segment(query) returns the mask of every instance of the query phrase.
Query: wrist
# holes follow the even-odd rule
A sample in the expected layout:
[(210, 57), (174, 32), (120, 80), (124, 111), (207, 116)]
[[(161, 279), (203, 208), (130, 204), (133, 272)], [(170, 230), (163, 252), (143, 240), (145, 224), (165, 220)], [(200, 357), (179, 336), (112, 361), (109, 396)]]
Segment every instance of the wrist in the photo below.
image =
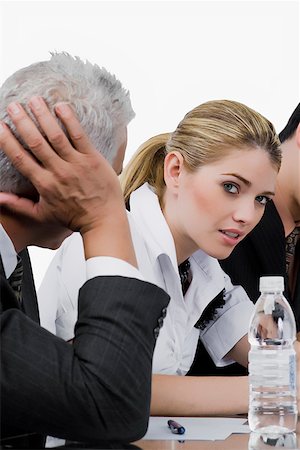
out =
[(128, 221), (124, 210), (124, 213), (111, 216), (107, 219), (98, 221), (80, 230), (83, 241), (86, 259), (98, 256), (108, 256), (120, 259), (125, 261), (137, 268), (137, 265), (133, 246)]

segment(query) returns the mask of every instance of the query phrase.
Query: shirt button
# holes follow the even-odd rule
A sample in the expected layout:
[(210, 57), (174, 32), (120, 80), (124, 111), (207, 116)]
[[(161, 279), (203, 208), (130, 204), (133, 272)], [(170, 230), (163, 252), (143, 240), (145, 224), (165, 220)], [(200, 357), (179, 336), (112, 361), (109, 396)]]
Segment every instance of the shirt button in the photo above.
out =
[(160, 317), (158, 320), (158, 325), (160, 329), (163, 325), (164, 320), (163, 317)]
[(162, 318), (165, 318), (167, 313), (167, 308), (163, 308), (162, 311)]
[(154, 335), (155, 339), (157, 339), (159, 335), (160, 329), (161, 328), (157, 327), (154, 329)]

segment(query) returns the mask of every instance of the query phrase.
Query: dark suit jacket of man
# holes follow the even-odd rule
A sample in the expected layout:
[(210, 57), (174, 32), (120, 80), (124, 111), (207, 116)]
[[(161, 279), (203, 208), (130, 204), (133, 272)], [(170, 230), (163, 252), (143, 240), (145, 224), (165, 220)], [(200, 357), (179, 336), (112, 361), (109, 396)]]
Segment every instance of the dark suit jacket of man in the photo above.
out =
[[(270, 275), (283, 276), (285, 279), (285, 285), (287, 288), (287, 281), (285, 265), (285, 234), (283, 225), (281, 219), (273, 202), (272, 201), (267, 204), (263, 217), (259, 223), (249, 235), (240, 243), (237, 246), (228, 258), (220, 262), (223, 269), (230, 277), (234, 284), (243, 286), (251, 300), (255, 303), (259, 296), (259, 276)], [(224, 368), (217, 368), (201, 343), (199, 342), (195, 360), (188, 375), (223, 375), (246, 374), (247, 372), (244, 368), (237, 364), (230, 365)], [(298, 270), (295, 293), (293, 299), (286, 288), (285, 295), (290, 303), (295, 315), (298, 332), (300, 328), (300, 274)]]
[(38, 325), (38, 312), (29, 259), (26, 251), (21, 253), (25, 266), (24, 277), (23, 312), (4, 275), (2, 261), (0, 267), (1, 294), (0, 298), (1, 324), (1, 437), (37, 432), (77, 441), (87, 441), (114, 440), (127, 442), (141, 438), (145, 433), (149, 417), (152, 356), (156, 338), (164, 318), (169, 298), (165, 292), (152, 284), (135, 279), (116, 276), (105, 276), (92, 278), (80, 290), (78, 319), (73, 346), (66, 343)]

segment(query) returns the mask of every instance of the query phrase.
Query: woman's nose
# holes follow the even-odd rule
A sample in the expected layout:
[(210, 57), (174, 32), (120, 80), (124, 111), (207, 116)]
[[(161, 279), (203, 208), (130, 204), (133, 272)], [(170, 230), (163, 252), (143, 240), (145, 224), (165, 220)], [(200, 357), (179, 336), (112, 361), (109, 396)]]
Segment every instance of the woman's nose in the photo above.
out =
[(250, 202), (242, 202), (234, 212), (233, 217), (236, 222), (241, 222), (247, 224), (257, 224), (261, 218), (263, 213), (263, 208), (257, 208), (254, 202), (252, 201)]

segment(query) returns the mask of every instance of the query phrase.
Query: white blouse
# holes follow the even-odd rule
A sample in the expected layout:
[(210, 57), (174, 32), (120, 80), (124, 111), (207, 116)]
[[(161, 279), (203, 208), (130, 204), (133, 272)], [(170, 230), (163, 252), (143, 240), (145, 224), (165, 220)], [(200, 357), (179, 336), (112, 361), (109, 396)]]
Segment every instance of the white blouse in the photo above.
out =
[[(216, 365), (221, 366), (233, 363), (225, 356), (247, 332), (250, 319), (254, 306), (241, 286), (233, 286), (229, 278), (222, 270), (217, 260), (199, 250), (190, 257), (191, 270), (193, 275), (191, 283), (185, 297), (183, 297), (177, 264), (174, 240), (163, 215), (157, 197), (146, 182), (130, 196), (130, 212), (128, 216), (139, 269), (144, 279), (163, 288), (171, 297), (164, 323), (157, 340), (153, 360), (153, 373), (185, 375), (191, 367), (196, 351), (199, 336)], [(67, 239), (56, 254), (42, 283), (38, 295), (40, 310), (41, 324), (67, 341), (72, 338), (77, 315), (77, 298), (79, 289), (86, 280), (83, 246), (81, 236), (76, 233)], [(207, 305), (225, 288), (224, 298), (226, 302), (222, 308), (217, 309), (215, 317), (201, 330), (194, 327)]]

